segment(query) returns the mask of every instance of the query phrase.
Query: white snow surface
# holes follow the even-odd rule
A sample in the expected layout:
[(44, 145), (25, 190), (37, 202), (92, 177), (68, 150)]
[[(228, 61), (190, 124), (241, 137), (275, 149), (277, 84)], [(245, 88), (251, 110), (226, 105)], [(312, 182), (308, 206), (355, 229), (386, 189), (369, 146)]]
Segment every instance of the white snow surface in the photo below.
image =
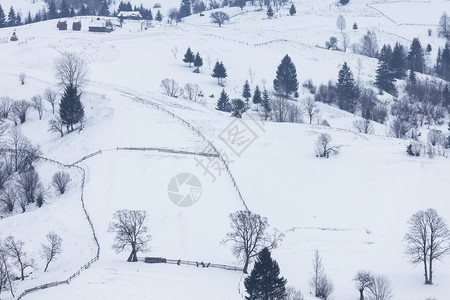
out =
[[(351, 279), (357, 271), (364, 269), (391, 278), (395, 300), (447, 299), (450, 294), (450, 271), (448, 258), (435, 264), (434, 286), (422, 285), (422, 266), (411, 265), (404, 253), (408, 218), (419, 209), (436, 208), (446, 221), (450, 221), (450, 206), (447, 200), (450, 162), (447, 158), (410, 158), (405, 152), (408, 141), (387, 137), (388, 126), (375, 124), (375, 136), (352, 132), (352, 122), (361, 118), (320, 103), (320, 114), (311, 125), (301, 124), (256, 123), (247, 116), (242, 121), (251, 127), (257, 138), (238, 156), (221, 138), (234, 119), (214, 109), (221, 88), (210, 74), (216, 60), (222, 60), (229, 74), (225, 88), (231, 98), (240, 97), (242, 84), (249, 77), (249, 68), (255, 75), (250, 85), (271, 88), (277, 65), (285, 54), (289, 54), (296, 65), (300, 83), (310, 78), (317, 85), (337, 78), (338, 71), (345, 60), (364, 85), (373, 83), (377, 60), (346, 52), (336, 52), (319, 48), (332, 36), (341, 36), (335, 24), (338, 15), (342, 14), (347, 20), (347, 32), (352, 42), (357, 42), (367, 30), (375, 30), (380, 44), (400, 41), (408, 46), (414, 36), (433, 46), (432, 57), (446, 42), (435, 35), (441, 11), (449, 9), (449, 1), (371, 3), (352, 0), (347, 7), (340, 7), (330, 0), (296, 0), (297, 16), (287, 16), (288, 5), (270, 19), (254, 7), (223, 9), (233, 18), (221, 28), (209, 22), (208, 16), (191, 16), (179, 25), (155, 24), (147, 30), (141, 30), (137, 22), (128, 22), (111, 33), (91, 33), (86, 30), (93, 17), (84, 17), (81, 32), (69, 30), (57, 31), (56, 20), (15, 27), (20, 42), (8, 42), (13, 28), (0, 29), (0, 95), (20, 99), (28, 99), (50, 87), (57, 89), (52, 62), (64, 51), (75, 52), (89, 63), (89, 84), (84, 88), (82, 99), (86, 114), (85, 128), (62, 137), (47, 131), (52, 108), (48, 105), (42, 121), (33, 110), (20, 128), (34, 144), (39, 144), (44, 156), (69, 164), (93, 152), (104, 150), (99, 154), (79, 164), (86, 172), (84, 200), (96, 231), (101, 248), (100, 259), (69, 284), (28, 294), (24, 299), (123, 299), (130, 296), (138, 299), (244, 299), (242, 273), (218, 269), (159, 264), (126, 263), (127, 253), (116, 254), (111, 248), (114, 235), (106, 231), (113, 213), (120, 209), (143, 209), (149, 212), (149, 227), (152, 238), (149, 251), (141, 255), (233, 265), (242, 264), (231, 253), (230, 246), (221, 243), (229, 229), (228, 214), (244, 208), (230, 179), (224, 171), (213, 181), (190, 155), (156, 152), (118, 151), (116, 147), (150, 147), (190, 151), (210, 151), (205, 141), (177, 119), (151, 104), (157, 104), (191, 123), (228, 156), (232, 173), (249, 208), (268, 218), (271, 225), (286, 234), (284, 241), (273, 253), (288, 284), (302, 291), (306, 299), (313, 299), (308, 285), (313, 254), (317, 248), (321, 253), (326, 272), (336, 287), (331, 299), (360, 299)], [(48, 192), (47, 203), (41, 208), (0, 219), (0, 238), (12, 235), (24, 241), (37, 266), (24, 282), (16, 282), (16, 295), (33, 286), (67, 278), (96, 255), (96, 246), (80, 203), (81, 171), (62, 168), (47, 162), (38, 162), (37, 169)], [(202, 196), (196, 204), (187, 208), (178, 208), (168, 198), (167, 187), (171, 177), (184, 172), (195, 174), (202, 182)], [(164, 96), (158, 86), (163, 78), (173, 78), (182, 86), (188, 83), (198, 83), (205, 96), (205, 105)], [(38, 254), (48, 231), (56, 231), (63, 239), (63, 254), (43, 273), (43, 261)], [(317, 159), (314, 152), (315, 142), (320, 133), (330, 133), (334, 145), (341, 145), (341, 153), (328, 159)], [(66, 195), (58, 196), (50, 185), (51, 176), (59, 169), (71, 173), (72, 180)], [(203, 56), (204, 65), (199, 75), (181, 61), (187, 46)], [(27, 74), (25, 86), (20, 85), (18, 75), (21, 71)], [(299, 100), (312, 95), (301, 88)], [(315, 125), (326, 118), (331, 127)], [(31, 9), (30, 4), (24, 1), (21, 10)], [(259, 118), (254, 106), (249, 116)], [(354, 22), (358, 22), (358, 32), (350, 29)], [(433, 35), (428, 37), (427, 28), (433, 28)], [(2, 7), (8, 7), (9, 2), (2, 0)]]

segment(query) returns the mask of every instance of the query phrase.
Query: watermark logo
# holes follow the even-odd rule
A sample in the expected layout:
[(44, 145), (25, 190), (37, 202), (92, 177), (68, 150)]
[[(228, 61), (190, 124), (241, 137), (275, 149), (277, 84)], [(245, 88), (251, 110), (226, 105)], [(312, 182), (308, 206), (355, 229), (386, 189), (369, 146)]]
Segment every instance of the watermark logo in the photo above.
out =
[(175, 176), (169, 181), (168, 188), (168, 196), (171, 201), (176, 205), (182, 207), (188, 207), (193, 205), (200, 199), (202, 192), (202, 186), (200, 180), (194, 175), (190, 173), (180, 173)]

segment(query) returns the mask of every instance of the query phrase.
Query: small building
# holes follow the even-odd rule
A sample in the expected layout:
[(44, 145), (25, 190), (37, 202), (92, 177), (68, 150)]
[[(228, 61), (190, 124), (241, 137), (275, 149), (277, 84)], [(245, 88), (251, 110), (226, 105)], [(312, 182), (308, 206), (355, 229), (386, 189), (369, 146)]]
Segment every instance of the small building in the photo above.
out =
[(89, 26), (89, 31), (92, 32), (111, 32), (114, 30), (110, 21), (106, 21), (99, 18), (95, 19), (97, 20), (92, 20), (90, 25)]
[(67, 30), (67, 21), (58, 21), (57, 26), (58, 29), (61, 30)]
[(76, 22), (74, 21), (72, 25), (72, 30), (76, 31), (80, 31), (81, 29), (81, 25), (82, 27), (81, 21)]
[(116, 16), (120, 19), (125, 20), (141, 20), (142, 18), (142, 16), (139, 11), (122, 11)]

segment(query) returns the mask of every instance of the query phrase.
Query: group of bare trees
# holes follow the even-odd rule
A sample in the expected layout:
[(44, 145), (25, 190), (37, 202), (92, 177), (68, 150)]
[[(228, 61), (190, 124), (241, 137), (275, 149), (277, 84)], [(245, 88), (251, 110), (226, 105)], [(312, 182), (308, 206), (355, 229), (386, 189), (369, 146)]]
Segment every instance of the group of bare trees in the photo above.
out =
[(355, 287), (358, 291), (360, 296), (360, 300), (366, 300), (364, 299), (373, 300), (388, 300), (393, 297), (393, 293), (392, 286), (390, 280), (386, 276), (382, 275), (374, 275), (368, 271), (360, 271), (354, 276)]
[(312, 261), (313, 273), (310, 279), (309, 284), (313, 291), (315, 297), (323, 300), (327, 300), (330, 296), (334, 290), (334, 285), (331, 279), (325, 274), (321, 256), (320, 255), (318, 250), (316, 250)]
[(181, 97), (187, 100), (202, 104), (203, 106), (205, 103), (205, 101), (203, 93), (198, 84), (187, 83), (183, 88), (173, 79), (166, 78), (161, 81), (160, 86), (162, 92), (167, 96), (177, 98)]
[[(9, 292), (14, 298), (14, 282), (18, 280), (24, 281), (31, 269), (37, 269), (35, 259), (30, 256), (25, 249), (25, 243), (12, 236), (8, 236), (4, 240), (0, 240), (0, 296), (2, 292)], [(49, 266), (52, 261), (56, 260), (56, 257), (62, 253), (62, 239), (54, 232), (49, 232), (46, 236), (47, 242), (41, 245), (41, 257), (45, 262), (44, 272), (48, 271)]]

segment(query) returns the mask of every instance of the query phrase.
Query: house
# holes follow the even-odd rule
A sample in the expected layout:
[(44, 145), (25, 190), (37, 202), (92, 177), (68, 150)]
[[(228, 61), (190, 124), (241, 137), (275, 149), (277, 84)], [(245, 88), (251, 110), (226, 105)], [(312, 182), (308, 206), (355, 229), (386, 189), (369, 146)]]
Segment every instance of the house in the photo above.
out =
[(58, 21), (57, 26), (58, 29), (61, 30), (67, 30), (67, 21)]
[(81, 21), (76, 22), (74, 21), (72, 25), (72, 29), (75, 31), (80, 31), (81, 29)]
[(139, 11), (122, 11), (116, 16), (120, 19), (137, 20), (141, 20), (142, 18), (142, 16)]
[(106, 21), (103, 19), (97, 18), (96, 20), (92, 20), (90, 25), (89, 26), (89, 31), (92, 32), (109, 32), (113, 31), (112, 25), (110, 21)]

